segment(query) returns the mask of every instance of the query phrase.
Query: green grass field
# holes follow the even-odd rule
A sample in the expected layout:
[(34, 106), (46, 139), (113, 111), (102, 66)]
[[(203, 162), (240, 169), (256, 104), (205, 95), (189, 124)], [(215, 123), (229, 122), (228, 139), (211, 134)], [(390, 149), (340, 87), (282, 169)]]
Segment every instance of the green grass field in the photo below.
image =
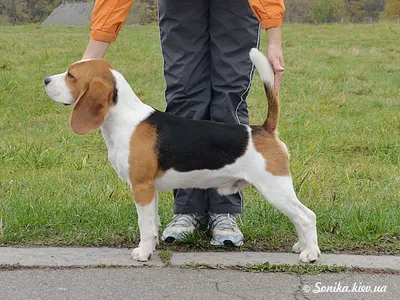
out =
[[(281, 107), (280, 136), (287, 144), (291, 153), (291, 169), (299, 199), (316, 213), (321, 251), (338, 251), (372, 253), (400, 253), (400, 52), (398, 44), (400, 24), (384, 24), (370, 25), (342, 25), (319, 26), (288, 24), (283, 27), (284, 51), (286, 69), (281, 89)], [(83, 137), (74, 135), (69, 127), (69, 115), (72, 109), (53, 102), (45, 94), (43, 80), (46, 76), (65, 71), (69, 64), (81, 58), (88, 39), (88, 29), (81, 27), (24, 27), (0, 27), (0, 246), (13, 245), (136, 246), (139, 235), (133, 199), (127, 186), (119, 180), (108, 162), (105, 144), (99, 131)], [(125, 27), (121, 32), (117, 43), (113, 44), (106, 57), (126, 78), (142, 101), (159, 109), (164, 109), (164, 85), (158, 27)], [(294, 228), (287, 218), (270, 206), (255, 189), (249, 187), (246, 191), (245, 214), (238, 220), (246, 239), (242, 249), (289, 251), (296, 238)], [(267, 110), (264, 92), (257, 74), (248, 100), (251, 122), (256, 125), (264, 120)], [(209, 235), (193, 234), (184, 244), (160, 247), (168, 249), (209, 249)], [(172, 193), (161, 193), (160, 216), (164, 227), (172, 217)], [(266, 49), (266, 36), (264, 32), (261, 48)]]

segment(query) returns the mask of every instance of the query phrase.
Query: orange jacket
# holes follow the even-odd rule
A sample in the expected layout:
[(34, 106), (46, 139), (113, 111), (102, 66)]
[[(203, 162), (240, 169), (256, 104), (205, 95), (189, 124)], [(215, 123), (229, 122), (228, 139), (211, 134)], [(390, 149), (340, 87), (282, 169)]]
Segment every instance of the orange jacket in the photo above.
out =
[[(106, 42), (113, 42), (116, 40), (118, 33), (127, 17), (133, 0), (116, 0), (112, 1), (106, 0), (97, 0), (94, 7), (90, 24), (91, 37), (92, 39)], [(285, 9), (283, 0), (248, 0), (251, 8), (258, 19), (261, 23), (262, 28), (268, 29), (274, 27), (279, 27), (282, 25)]]

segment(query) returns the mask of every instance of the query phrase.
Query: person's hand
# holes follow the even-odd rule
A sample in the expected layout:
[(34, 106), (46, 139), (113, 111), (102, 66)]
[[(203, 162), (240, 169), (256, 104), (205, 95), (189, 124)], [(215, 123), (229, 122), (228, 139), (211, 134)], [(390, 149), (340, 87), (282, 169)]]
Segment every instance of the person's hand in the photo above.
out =
[(282, 80), (282, 76), (284, 69), (284, 63), (283, 58), (282, 51), (281, 47), (278, 47), (273, 45), (269, 45), (267, 51), (267, 57), (271, 65), (274, 72), (274, 90), (277, 95), (279, 93), (281, 78)]
[(281, 78), (282, 80), (282, 74), (284, 70), (284, 63), (282, 51), (281, 34), (280, 28), (271, 28), (267, 29), (268, 39), (267, 58), (271, 65), (275, 75), (274, 80), (274, 90), (277, 95), (279, 93)]

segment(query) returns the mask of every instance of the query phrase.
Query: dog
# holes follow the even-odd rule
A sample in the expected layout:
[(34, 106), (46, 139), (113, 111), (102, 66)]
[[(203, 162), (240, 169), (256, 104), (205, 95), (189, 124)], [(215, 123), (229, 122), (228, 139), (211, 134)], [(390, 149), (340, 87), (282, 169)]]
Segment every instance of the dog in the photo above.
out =
[(158, 232), (160, 224), (158, 213), (158, 191), (162, 191), (180, 188), (216, 188), (220, 195), (227, 195), (236, 193), (248, 184), (252, 185), (276, 208), (288, 217), (295, 226), (298, 236), (298, 242), (293, 246), (292, 251), (299, 254), (299, 261), (305, 263), (315, 262), (320, 255), (317, 239), (316, 222), (316, 215), (298, 200), (294, 190), (289, 168), (289, 154), (286, 146), (278, 137), (277, 128), (280, 110), (278, 94), (273, 91), (274, 74), (266, 57), (258, 50), (254, 48), (249, 53), (250, 58), (256, 67), (263, 82), (268, 104), (268, 115), (262, 126), (252, 126), (237, 124), (226, 124), (209, 121), (197, 121), (180, 118), (170, 114), (158, 111), (140, 101), (122, 75), (111, 67), (107, 61), (95, 59), (79, 61), (71, 65), (66, 72), (45, 78), (45, 89), (49, 97), (56, 102), (68, 105), (74, 104), (70, 120), (71, 129), (77, 134), (82, 135), (100, 128), (108, 150), (108, 159), (119, 177), (129, 185), (132, 191), (137, 209), (140, 238), (139, 246), (132, 251), (132, 258), (139, 261), (147, 261), (158, 245)]

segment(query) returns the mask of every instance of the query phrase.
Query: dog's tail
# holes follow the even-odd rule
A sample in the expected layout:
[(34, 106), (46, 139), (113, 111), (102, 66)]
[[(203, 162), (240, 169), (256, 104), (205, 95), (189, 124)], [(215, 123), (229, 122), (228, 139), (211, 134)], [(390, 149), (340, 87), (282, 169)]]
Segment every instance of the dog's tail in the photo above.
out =
[(268, 101), (268, 111), (267, 118), (262, 126), (266, 131), (271, 133), (275, 133), (278, 125), (280, 112), (279, 101), (279, 97), (274, 91), (273, 84), (274, 86), (274, 73), (270, 64), (267, 58), (256, 48), (252, 48), (249, 54), (251, 60), (256, 67), (264, 84), (264, 87)]

